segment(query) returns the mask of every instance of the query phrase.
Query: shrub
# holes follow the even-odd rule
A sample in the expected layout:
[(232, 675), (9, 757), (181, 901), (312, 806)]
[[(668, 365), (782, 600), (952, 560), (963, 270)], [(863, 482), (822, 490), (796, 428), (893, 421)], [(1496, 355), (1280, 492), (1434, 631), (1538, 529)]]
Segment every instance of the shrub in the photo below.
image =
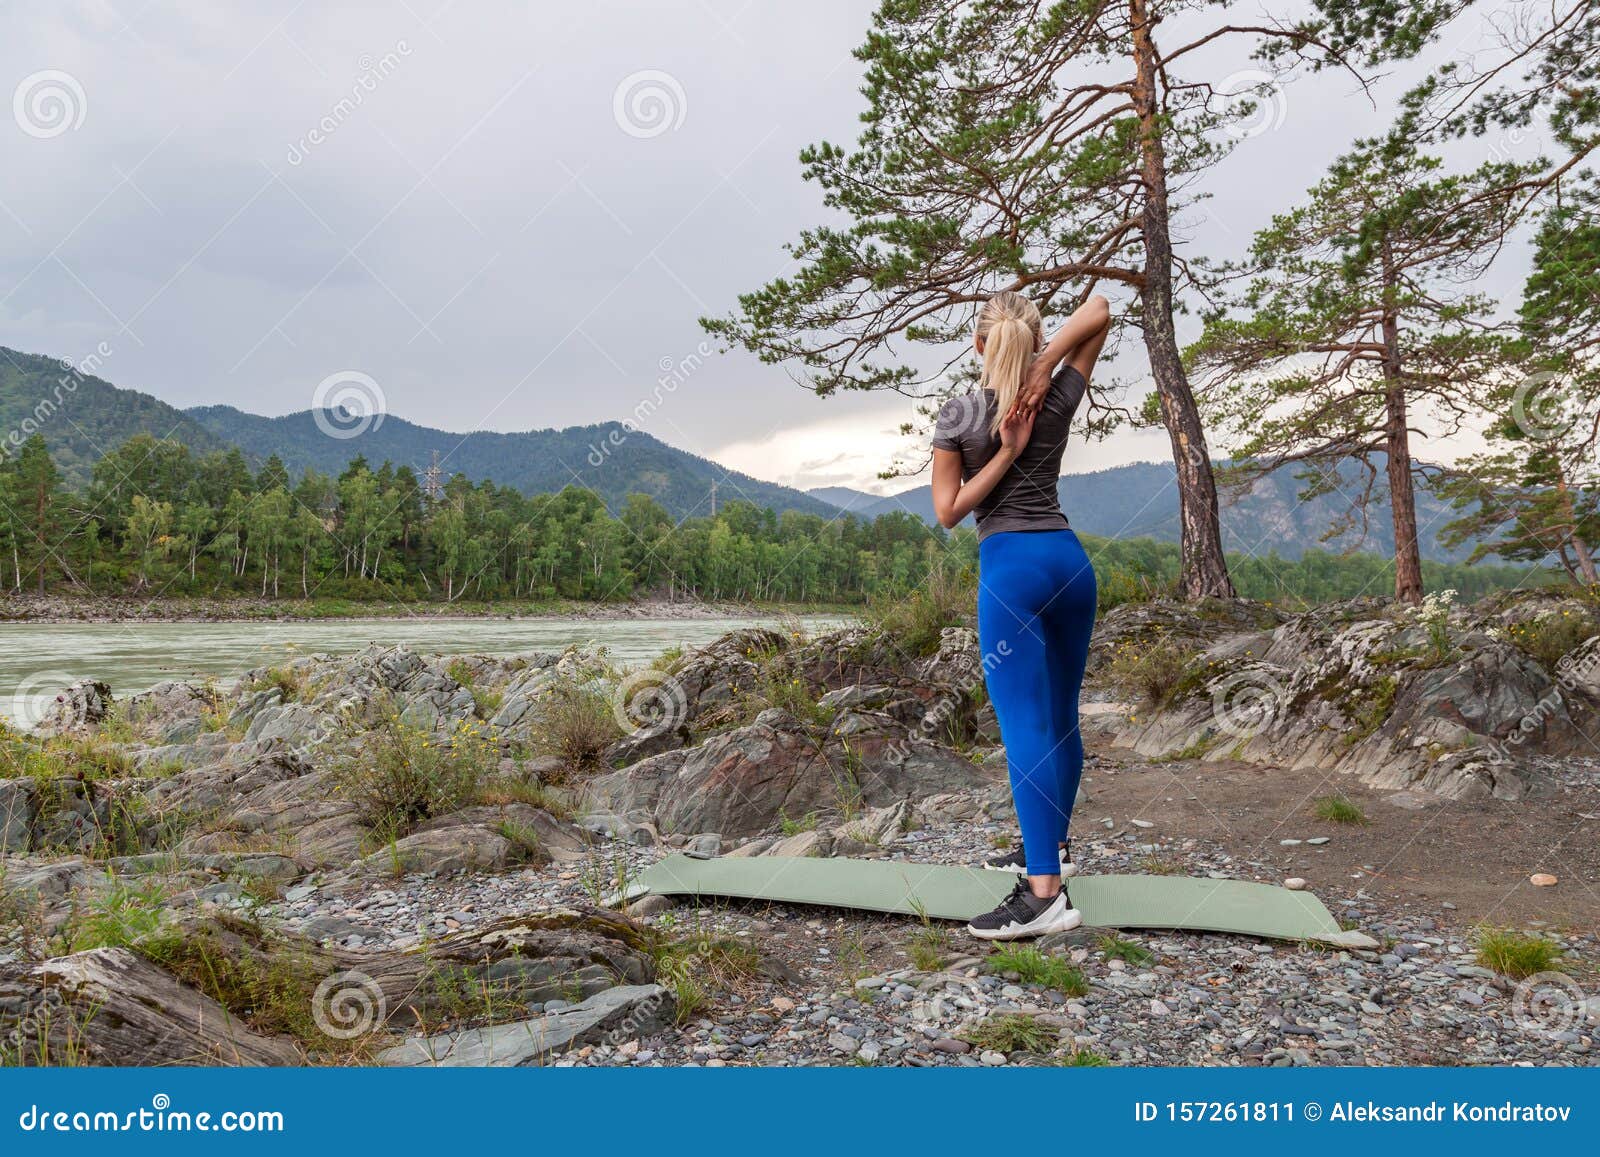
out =
[(1149, 963), (1155, 958), (1151, 951), (1136, 943), (1108, 933), (1099, 940), (1099, 948), (1106, 959), (1121, 959), (1131, 966), (1140, 967)]
[(1592, 616), (1568, 610), (1506, 627), (1499, 635), (1552, 671), (1556, 669), (1560, 661), (1595, 635), (1600, 633), (1600, 627)]
[(744, 986), (761, 973), (759, 953), (735, 940), (701, 931), (684, 938), (674, 939), (658, 933), (648, 948), (655, 963), (657, 982), (673, 990), (677, 1001), (676, 1018), (679, 1024), (685, 1023), (708, 1002), (710, 991)]
[(886, 637), (912, 657), (926, 657), (937, 652), (942, 632), (947, 627), (962, 625), (971, 621), (976, 609), (977, 575), (969, 569), (944, 566), (932, 570), (924, 582), (910, 591), (874, 598), (863, 616), (878, 635)]
[(1105, 670), (1105, 680), (1135, 702), (1161, 707), (1171, 702), (1187, 684), (1188, 666), (1198, 652), (1191, 649), (1180, 648), (1162, 640), (1156, 640), (1142, 644), (1127, 642), (1119, 644)]
[(390, 713), (357, 744), (348, 749), (333, 766), (338, 790), (357, 804), (366, 823), (386, 839), (407, 833), (421, 821), (465, 807), (477, 798), (480, 784), (497, 761), (498, 749), (477, 724), (461, 724), (448, 737), (403, 722), (397, 714)]
[(285, 701), (295, 701), (301, 696), (303, 685), (298, 675), (290, 669), (282, 667), (273, 667), (267, 669), (254, 679), (252, 684), (255, 689), (262, 690), (275, 687), (280, 691)]
[(166, 891), (152, 883), (132, 885), (113, 878), (107, 890), (94, 897), (86, 912), (68, 920), (62, 932), (62, 951), (67, 954), (97, 948), (131, 946), (160, 929), (167, 900)]
[(542, 701), (539, 723), (535, 730), (534, 744), (539, 753), (558, 757), (571, 769), (582, 771), (598, 770), (604, 766), (603, 752), (624, 734), (607, 697), (592, 688), (563, 683), (548, 691)]

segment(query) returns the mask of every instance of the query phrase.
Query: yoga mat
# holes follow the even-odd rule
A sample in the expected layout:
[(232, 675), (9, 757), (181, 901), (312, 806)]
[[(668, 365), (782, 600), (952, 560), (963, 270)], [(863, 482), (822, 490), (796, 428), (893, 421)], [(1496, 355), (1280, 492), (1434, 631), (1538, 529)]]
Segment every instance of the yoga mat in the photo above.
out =
[[(993, 907), (1013, 888), (1016, 878), (1012, 873), (953, 866), (839, 858), (754, 857), (694, 858), (679, 854), (659, 861), (634, 881), (628, 899), (649, 893), (799, 903), (964, 921)], [(1089, 925), (1112, 928), (1164, 929), (1234, 933), (1273, 939), (1308, 940), (1350, 947), (1373, 947), (1375, 942), (1359, 932), (1345, 932), (1315, 895), (1257, 883), (1176, 876), (1075, 876), (1068, 881), (1071, 900)]]

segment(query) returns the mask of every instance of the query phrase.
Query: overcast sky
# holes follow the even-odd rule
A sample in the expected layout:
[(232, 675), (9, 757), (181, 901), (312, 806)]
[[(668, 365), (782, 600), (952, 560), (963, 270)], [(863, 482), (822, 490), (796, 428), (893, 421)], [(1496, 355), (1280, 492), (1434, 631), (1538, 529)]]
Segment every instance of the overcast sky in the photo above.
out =
[[(270, 415), (307, 409), (322, 381), (345, 370), (370, 376), (392, 414), (450, 430), (560, 427), (628, 416), (654, 389), (663, 365), (692, 361), (705, 346), (697, 322), (786, 268), (782, 244), (825, 218), (816, 187), (802, 181), (796, 153), (808, 142), (853, 140), (862, 103), (853, 51), (869, 24), (868, 0), (650, 0), (548, 4), (398, 0), (386, 3), (244, 3), (63, 0), (0, 4), (0, 95), (12, 96), (10, 118), (0, 114), (0, 345), (76, 360), (106, 346), (102, 376), (183, 407), (219, 402)], [(784, 371), (736, 353), (706, 358), (644, 425), (663, 440), (772, 481), (896, 491), (912, 483), (874, 479), (904, 444), (892, 431), (913, 412), (904, 399), (857, 395), (822, 401), (793, 384)], [(1253, 230), (1317, 179), (1338, 148), (1386, 122), (1343, 76), (1300, 79), (1207, 183), (1215, 199), (1183, 229), (1194, 252), (1236, 255)], [(1165, 435), (1142, 433), (1076, 449), (1068, 471), (1166, 457)], [(1484, 48), (1487, 33), (1476, 15), (1443, 42), (1429, 61)], [(1504, 259), (1483, 288), (1513, 297), (1522, 275), (1520, 249)], [(1515, 157), (1538, 151), (1535, 141), (1474, 142), (1468, 160), (1493, 147)], [(1389, 79), (1379, 95), (1396, 96), (1427, 62)], [(1140, 382), (1140, 358), (1124, 355), (1115, 371)]]

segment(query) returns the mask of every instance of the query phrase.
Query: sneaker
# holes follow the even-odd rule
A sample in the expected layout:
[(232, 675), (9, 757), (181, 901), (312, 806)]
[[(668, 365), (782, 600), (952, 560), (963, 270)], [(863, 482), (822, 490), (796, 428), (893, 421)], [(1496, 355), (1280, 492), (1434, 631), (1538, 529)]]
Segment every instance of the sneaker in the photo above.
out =
[[(1008, 852), (997, 852), (981, 864), (982, 868), (990, 870), (1007, 871), (1017, 874), (1026, 874), (1026, 865), (1025, 856), (1019, 839), (1016, 850)], [(1070, 839), (1065, 847), (1059, 849), (1060, 874), (1064, 877), (1076, 876), (1078, 870), (1071, 858)]]
[(967, 926), (968, 932), (979, 939), (999, 941), (1014, 940), (1070, 930), (1079, 926), (1082, 921), (1081, 912), (1069, 906), (1070, 901), (1065, 885), (1053, 898), (1046, 900), (1033, 896), (1025, 879), (1020, 879), (1014, 889), (994, 910), (974, 918)]

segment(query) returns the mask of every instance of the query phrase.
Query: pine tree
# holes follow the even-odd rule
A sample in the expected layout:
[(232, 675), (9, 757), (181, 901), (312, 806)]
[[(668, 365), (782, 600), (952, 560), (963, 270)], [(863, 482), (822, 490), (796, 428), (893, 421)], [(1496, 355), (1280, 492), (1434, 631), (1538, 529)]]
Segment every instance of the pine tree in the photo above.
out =
[(1350, 520), (1365, 519), (1369, 503), (1386, 489), (1395, 532), (1395, 598), (1415, 604), (1423, 595), (1411, 441), (1420, 412), (1433, 420), (1442, 434), (1454, 433), (1478, 420), (1503, 355), (1504, 341), (1488, 324), (1494, 302), (1455, 287), (1476, 277), (1500, 246), (1510, 225), (1514, 186), (1524, 170), (1510, 163), (1490, 163), (1465, 176), (1446, 175), (1437, 160), (1417, 153), (1400, 139), (1363, 142), (1334, 164), (1301, 207), (1277, 217), (1253, 239), (1250, 267), (1256, 274), (1240, 297), (1209, 318), (1203, 336), (1185, 354), (1201, 376), (1205, 411), (1235, 439), (1233, 475), (1240, 483), (1290, 463), (1308, 466), (1306, 498), (1345, 486), (1341, 467), (1352, 458), (1364, 468), (1351, 500)]

